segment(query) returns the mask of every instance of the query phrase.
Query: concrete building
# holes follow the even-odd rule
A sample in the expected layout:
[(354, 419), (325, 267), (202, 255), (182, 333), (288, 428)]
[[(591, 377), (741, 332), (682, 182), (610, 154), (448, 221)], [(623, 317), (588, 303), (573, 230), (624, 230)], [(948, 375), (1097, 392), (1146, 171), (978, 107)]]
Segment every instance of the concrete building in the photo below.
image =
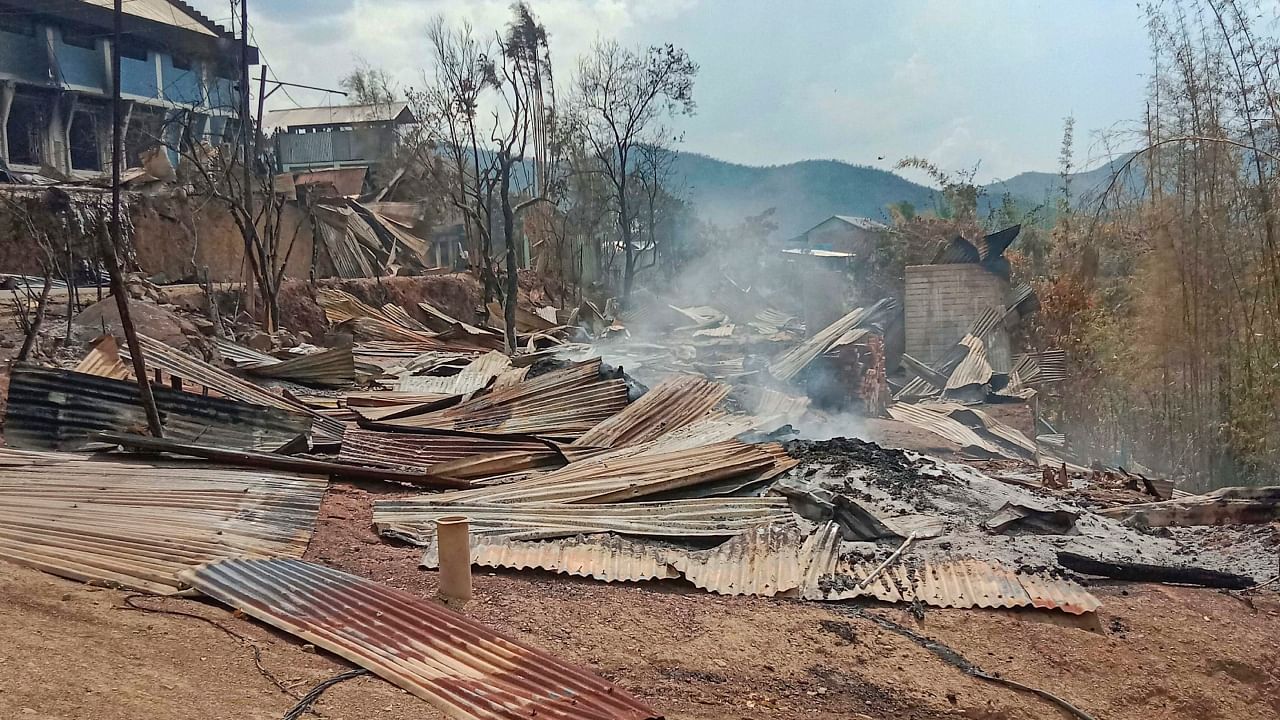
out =
[[(110, 171), (112, 71), (111, 56), (113, 0), (0, 0), (0, 154), (0, 158), (15, 173), (39, 173), (43, 166), (70, 175), (95, 175)], [(241, 49), (230, 33), (180, 0), (129, 0), (123, 4), (124, 39), (119, 48), (121, 58), (120, 89), (125, 102), (125, 167), (140, 167), (145, 151), (164, 145), (175, 163), (181, 135), (188, 132), (193, 140), (234, 143), (239, 134), (237, 83)], [(257, 63), (257, 50), (250, 47), (250, 63)]]
[[(980, 264), (966, 263), (908, 266), (905, 272), (905, 315), (906, 353), (930, 365), (937, 361), (963, 338), (971, 324), (988, 308), (1005, 306), (1009, 300), (1010, 284), (1006, 278), (991, 272)], [(996, 355), (1008, 355), (1009, 336), (1002, 331), (993, 333), (991, 341), (1004, 347), (993, 349)]]
[(296, 172), (324, 168), (373, 167), (389, 158), (397, 143), (397, 127), (418, 122), (406, 102), (380, 104), (295, 108), (268, 112), (265, 124), (278, 130), (274, 136), (280, 172)]
[(843, 252), (861, 259), (867, 258), (889, 228), (885, 225), (869, 218), (839, 215), (834, 215), (804, 233), (786, 242), (787, 248), (801, 248), (809, 250)]

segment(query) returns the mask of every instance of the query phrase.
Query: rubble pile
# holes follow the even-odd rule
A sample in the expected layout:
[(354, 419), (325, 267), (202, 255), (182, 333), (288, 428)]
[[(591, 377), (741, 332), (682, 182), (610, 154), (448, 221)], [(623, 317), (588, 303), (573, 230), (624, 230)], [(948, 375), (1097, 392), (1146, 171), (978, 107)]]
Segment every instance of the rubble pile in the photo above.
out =
[[(420, 601), (298, 559), (318, 521), (318, 492), (340, 479), (394, 483), (402, 494), (372, 503), (372, 526), (387, 541), (420, 546), (422, 568), (435, 571), (446, 558), (437, 526), (460, 516), (470, 522), (470, 564), (516, 571), (533, 569), (612, 582), (682, 583), (708, 592), (826, 602), (889, 602), (924, 608), (1037, 608), (1087, 615), (1103, 604), (1089, 589), (1098, 577), (1242, 589), (1268, 581), (1275, 559), (1262, 533), (1248, 533), (1247, 553), (1229, 544), (1231, 526), (1272, 523), (1279, 517), (1276, 488), (1236, 489), (1191, 498), (1143, 475), (1099, 469), (1084, 478), (1036, 461), (1044, 455), (1036, 441), (942, 388), (888, 405), (887, 415), (954, 439), (967, 453), (992, 459), (988, 471), (854, 438), (780, 441), (789, 425), (812, 411), (810, 394), (853, 372), (855, 398), (870, 401), (868, 388), (885, 381), (882, 337), (894, 306), (889, 300), (855, 310), (806, 339), (792, 318), (764, 308), (738, 318), (710, 307), (666, 307), (674, 350), (624, 369), (603, 359), (638, 348), (609, 338), (627, 333), (625, 319), (530, 305), (517, 314), (517, 351), (506, 352), (504, 330), (476, 318), (456, 318), (431, 304), (375, 306), (331, 287), (317, 294), (330, 328), (322, 337), (173, 323), (177, 335), (158, 338), (139, 331), (147, 377), (135, 378), (130, 346), (107, 329), (70, 368), (20, 364), (13, 369), (0, 463), (0, 491), (40, 512), (0, 512), (0, 557), (74, 579), (163, 594), (193, 588), (300, 635), (334, 642), (335, 651), (375, 671), (404, 647), (373, 640), (359, 611), (339, 627), (310, 627), (308, 619), (277, 612), (233, 578), (253, 576), (262, 593), (290, 592), (310, 603), (330, 603), (332, 587), (352, 587), (396, 612), (420, 612)], [(151, 384), (165, 437), (151, 436), (136, 384)], [(441, 687), (429, 678), (392, 678), (431, 700)], [(187, 311), (162, 309), (153, 301), (140, 318), (182, 319)], [(585, 697), (614, 692), (593, 677), (580, 690)], [(448, 636), (434, 634), (420, 641), (448, 655)], [(469, 620), (440, 620), (482, 634)]]

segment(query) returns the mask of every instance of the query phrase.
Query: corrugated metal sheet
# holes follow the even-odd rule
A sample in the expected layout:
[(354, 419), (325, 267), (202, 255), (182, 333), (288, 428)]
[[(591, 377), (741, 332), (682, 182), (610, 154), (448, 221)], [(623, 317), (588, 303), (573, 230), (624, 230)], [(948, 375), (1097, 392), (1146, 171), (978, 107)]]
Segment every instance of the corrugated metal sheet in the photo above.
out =
[(571, 720), (657, 720), (659, 714), (617, 687), (545, 653), (498, 634), (471, 619), (414, 595), (318, 565), (296, 560), (234, 560), (215, 563), (182, 574), (183, 579), (214, 599), (352, 661), (427, 701), (454, 719), (525, 720), (532, 717)]
[(694, 331), (692, 336), (697, 337), (720, 338), (728, 338), (732, 337), (736, 326), (731, 323), (714, 328), (706, 328)]
[(396, 389), (403, 392), (444, 395), (468, 395), (489, 386), (502, 372), (510, 367), (510, 358), (502, 352), (491, 351), (474, 360), (456, 374), (450, 376), (416, 375), (406, 375), (399, 378)]
[[(669, 549), (654, 545), (642, 543), (607, 534), (599, 534), (547, 541), (525, 541), (508, 538), (484, 537), (472, 539), (471, 556), (473, 565), (517, 570), (538, 569), (580, 577), (590, 577), (607, 582), (629, 582), (679, 578), (681, 574), (668, 563)], [(424, 553), (419, 566), (436, 570), (439, 562), (437, 548), (433, 543)]]
[(997, 563), (967, 558), (926, 558), (907, 555), (888, 567), (863, 588), (859, 587), (879, 563), (841, 558), (838, 526), (828, 522), (806, 541), (800, 556), (804, 569), (799, 593), (803, 599), (835, 601), (869, 596), (887, 602), (911, 602), (917, 600), (932, 606), (954, 608), (997, 608), (1031, 607), (1060, 610), (1074, 614), (1093, 612), (1101, 603), (1077, 583), (1043, 574), (1018, 573)]
[[(258, 377), (286, 379), (309, 385), (328, 387), (347, 387), (355, 382), (355, 367), (353, 354), (350, 347), (335, 347), (304, 355), (296, 356), (286, 359), (270, 358), (270, 362), (240, 363), (246, 373)], [(224, 344), (220, 344), (219, 348), (223, 355), (227, 356)]]
[(601, 359), (599, 357), (510, 386), (501, 388), (446, 409), (414, 416), (402, 417), (377, 423), (376, 427), (453, 430), (491, 434), (534, 434), (572, 440), (625, 408), (628, 394), (625, 382), (619, 379), (603, 379), (600, 375)]
[(868, 308), (858, 308), (839, 319), (800, 344), (784, 352), (770, 362), (769, 371), (772, 376), (781, 380), (791, 380), (812, 362), (848, 333), (856, 328), (879, 321), (896, 306), (895, 300), (885, 298)]
[(402, 102), (356, 105), (343, 105), (289, 108), (269, 111), (265, 123), (271, 127), (297, 127), (405, 121), (412, 122), (412, 113), (402, 118), (409, 111), (408, 103)]
[(509, 484), (437, 495), (436, 499), (443, 502), (527, 503), (539, 502), (588, 503), (621, 502), (681, 489), (696, 490), (698, 486), (711, 485), (719, 481), (761, 477), (795, 465), (790, 459), (773, 453), (767, 447), (729, 441), (697, 448), (650, 454), (625, 448), (623, 453), (598, 456), (573, 462), (562, 468)]
[[(158, 369), (187, 381), (209, 389), (225, 397), (254, 405), (261, 405), (308, 416), (312, 419), (312, 431), (317, 441), (335, 442), (341, 439), (344, 423), (324, 415), (299, 402), (277, 395), (241, 379), (221, 369), (186, 354), (162, 342), (140, 334), (138, 338), (144, 352), (146, 362), (149, 369)], [(128, 360), (127, 348), (117, 346), (120, 356)], [(106, 343), (97, 348), (105, 351)]]
[(986, 435), (998, 444), (1004, 443), (1006, 455), (1020, 453), (1027, 459), (1033, 459), (1037, 451), (1035, 443), (1018, 429), (999, 421), (980, 409), (955, 403), (921, 403), (919, 407), (946, 415), (970, 428), (980, 435)]
[(938, 435), (970, 451), (978, 451), (1014, 459), (1020, 459), (1007, 453), (995, 444), (985, 439), (966, 426), (941, 413), (920, 406), (903, 403), (895, 403), (887, 408), (887, 412), (895, 420), (910, 424)]
[(213, 560), (244, 555), (299, 557), (305, 552), (328, 480), (287, 473), (209, 468), (195, 463), (90, 459), (77, 455), (0, 449), (0, 557), (74, 580), (112, 585), (161, 594), (175, 593), (184, 587), (176, 576), (180, 570)]
[(988, 363), (986, 345), (982, 340), (972, 335), (966, 335), (960, 342), (968, 351), (964, 359), (959, 363), (946, 382), (945, 390), (950, 391), (956, 390), (973, 385), (985, 385), (991, 381), (992, 374), (992, 366)]
[(474, 437), (449, 434), (423, 434), (395, 433), (364, 430), (352, 427), (345, 432), (339, 459), (343, 462), (381, 467), (413, 469), (425, 471), (441, 463), (505, 452), (541, 453), (550, 451), (547, 444), (531, 440)]
[(631, 445), (653, 440), (669, 432), (709, 417), (730, 392), (729, 386), (709, 381), (701, 377), (689, 375), (674, 375), (666, 378), (636, 401), (628, 405), (619, 413), (603, 421), (576, 440), (573, 445), (608, 447)]
[(670, 537), (728, 537), (749, 529), (783, 520), (791, 516), (787, 500), (781, 497), (696, 499), (665, 502), (640, 502), (597, 505), (575, 505), (559, 503), (512, 504), (438, 502), (435, 495), (416, 499), (375, 501), (372, 521), (379, 532), (414, 544), (427, 545), (435, 540), (435, 519), (451, 515), (464, 515), (469, 518), (471, 535), (478, 537), (504, 537), (523, 540), (543, 539), (604, 532), (641, 536)]
[[(4, 436), (10, 446), (29, 449), (76, 450), (88, 443), (94, 434), (107, 431), (132, 432), (147, 428), (146, 414), (140, 402), (138, 386), (132, 381), (116, 380), (78, 372), (20, 365), (11, 373)], [(166, 437), (183, 442), (200, 442), (230, 449), (276, 450), (310, 432), (309, 418), (267, 407), (173, 390), (155, 385), (152, 389)]]
[[(219, 33), (211, 29), (212, 21), (184, 3), (176, 3), (169, 0), (130, 0), (130, 2), (122, 4), (122, 13), (150, 21), (208, 36), (218, 36), (231, 37), (225, 30)], [(109, 9), (113, 8), (112, 0), (85, 0), (90, 4)]]
[(132, 378), (131, 370), (125, 366), (120, 358), (114, 337), (107, 335), (98, 338), (92, 342), (89, 351), (76, 367), (75, 371), (101, 377), (122, 380)]
[(697, 587), (724, 595), (752, 595), (768, 597), (798, 589), (803, 577), (803, 569), (799, 555), (803, 539), (799, 529), (791, 523), (762, 526), (749, 530), (710, 550), (690, 552), (670, 558), (672, 565)]

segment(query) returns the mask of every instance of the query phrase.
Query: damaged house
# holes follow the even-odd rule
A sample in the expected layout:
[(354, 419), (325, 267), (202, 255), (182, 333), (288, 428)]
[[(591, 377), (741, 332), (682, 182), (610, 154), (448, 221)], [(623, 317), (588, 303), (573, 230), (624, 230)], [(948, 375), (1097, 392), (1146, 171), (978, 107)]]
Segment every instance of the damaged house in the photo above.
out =
[[(0, 3), (0, 155), (9, 175), (81, 176), (102, 174), (110, 169), (112, 1), (108, 0), (5, 0)], [(144, 152), (160, 143), (173, 147), (186, 127), (193, 135), (217, 144), (235, 138), (238, 134), (236, 73), (240, 50), (230, 33), (180, 0), (132, 0), (124, 4), (124, 38), (118, 51), (121, 57), (120, 87), (125, 103), (125, 155), (127, 167), (141, 167)], [(250, 62), (256, 62), (257, 49), (250, 48)], [(176, 164), (177, 157), (170, 151), (169, 161)]]

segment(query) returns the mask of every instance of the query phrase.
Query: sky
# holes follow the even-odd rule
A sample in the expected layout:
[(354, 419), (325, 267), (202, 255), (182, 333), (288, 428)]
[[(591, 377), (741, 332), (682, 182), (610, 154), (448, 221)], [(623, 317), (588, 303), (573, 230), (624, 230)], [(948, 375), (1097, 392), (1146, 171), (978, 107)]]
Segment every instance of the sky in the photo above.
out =
[[(887, 169), (906, 156), (922, 156), (949, 172), (977, 166), (980, 183), (1004, 179), (1028, 170), (1056, 172), (1065, 117), (1075, 117), (1077, 167), (1088, 167), (1103, 160), (1117, 130), (1129, 128), (1142, 112), (1150, 52), (1142, 6), (1130, 0), (1004, 0), (792, 0), (529, 0), (548, 32), (558, 86), (566, 91), (578, 57), (600, 36), (639, 46), (670, 42), (685, 49), (701, 67), (695, 85), (696, 115), (671, 123), (683, 136), (682, 149), (746, 165), (782, 164), (807, 159), (833, 159)], [(419, 85), (429, 58), (425, 40), (426, 23), (437, 14), (493, 33), (509, 20), (509, 0), (251, 0), (251, 33), (276, 79), (332, 88), (360, 59), (389, 71), (403, 86)], [(342, 103), (342, 97), (291, 88), (268, 99), (268, 108)], [(230, 25), (230, 0), (187, 0), (211, 18)]]

